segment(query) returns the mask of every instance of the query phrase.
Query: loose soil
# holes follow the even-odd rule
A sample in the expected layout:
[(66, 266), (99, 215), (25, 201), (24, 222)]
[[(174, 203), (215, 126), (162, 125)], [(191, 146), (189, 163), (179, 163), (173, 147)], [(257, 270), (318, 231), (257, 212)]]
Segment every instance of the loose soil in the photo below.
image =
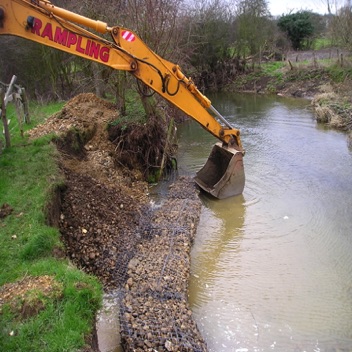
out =
[(10, 215), (13, 211), (13, 209), (9, 204), (5, 203), (1, 205), (0, 210), (0, 219), (3, 218), (4, 218)]

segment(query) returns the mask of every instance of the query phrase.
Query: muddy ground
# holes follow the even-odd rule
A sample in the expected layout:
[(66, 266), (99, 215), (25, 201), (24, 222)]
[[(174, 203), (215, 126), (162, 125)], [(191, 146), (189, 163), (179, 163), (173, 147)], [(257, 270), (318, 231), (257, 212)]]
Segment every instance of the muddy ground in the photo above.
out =
[(139, 167), (131, 168), (123, 165), (119, 160), (118, 140), (110, 141), (107, 125), (119, 118), (115, 107), (91, 94), (81, 94), (68, 102), (60, 112), (52, 116), (44, 124), (30, 131), (31, 139), (50, 133), (56, 133), (54, 140), (60, 152), (59, 163), (65, 178), (65, 185), (61, 190), (58, 204), (53, 205), (61, 211), (49, 211), (51, 223), (59, 227), (66, 250), (66, 254), (79, 268), (98, 277), (106, 290), (117, 289), (120, 293), (120, 312), (121, 340), (125, 351), (206, 351), (206, 346), (193, 319), (187, 300), (190, 265), (190, 251), (200, 214), (201, 204), (193, 181), (185, 178), (176, 181), (171, 187), (169, 193), (162, 206), (154, 210), (148, 198), (148, 185), (143, 179), (143, 170)]

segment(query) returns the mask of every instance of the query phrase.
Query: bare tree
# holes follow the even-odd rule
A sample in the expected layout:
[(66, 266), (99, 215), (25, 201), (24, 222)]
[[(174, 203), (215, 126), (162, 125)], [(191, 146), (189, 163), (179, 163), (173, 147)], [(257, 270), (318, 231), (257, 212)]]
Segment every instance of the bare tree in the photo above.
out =
[(338, 10), (336, 15), (331, 19), (330, 23), (330, 27), (331, 35), (332, 39), (335, 44), (350, 50), (352, 49), (352, 39), (350, 35), (352, 28), (352, 10), (351, 6), (344, 6)]
[(210, 89), (214, 90), (223, 85), (225, 81), (229, 81), (231, 74), (228, 63), (232, 56), (234, 36), (233, 28), (232, 24), (234, 19), (234, 6), (225, 0), (203, 0), (192, 3), (193, 7), (188, 8), (187, 14), (184, 17), (182, 47), (184, 47), (189, 59), (190, 67), (194, 73), (193, 77), (196, 77), (197, 85), (201, 90)]
[(345, 6), (351, 5), (351, 0), (317, 0), (317, 2), (319, 2), (325, 6), (326, 6), (327, 12), (330, 15), (336, 14), (340, 8), (344, 7)]
[(268, 8), (268, 4), (266, 0), (243, 0), (239, 2), (236, 21), (236, 44), (239, 55), (243, 57), (249, 56), (254, 57), (258, 57), (259, 61), (261, 60), (261, 56), (263, 51), (272, 46), (272, 44), (274, 37), (274, 26)]
[(120, 13), (119, 18), (123, 25), (135, 31), (147, 45), (155, 51), (159, 55), (170, 60), (177, 55), (177, 50), (180, 37), (181, 28), (179, 26), (179, 20), (183, 5), (183, 0), (125, 0)]

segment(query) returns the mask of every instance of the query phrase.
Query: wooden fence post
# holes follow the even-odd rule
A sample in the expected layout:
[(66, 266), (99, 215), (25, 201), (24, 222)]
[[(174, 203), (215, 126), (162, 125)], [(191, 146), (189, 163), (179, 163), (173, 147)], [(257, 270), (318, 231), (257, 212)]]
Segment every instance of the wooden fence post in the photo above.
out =
[(341, 60), (340, 58), (340, 66), (343, 67), (344, 65), (344, 56), (342, 52), (340, 55)]
[(5, 137), (5, 147), (7, 148), (11, 146), (10, 135), (7, 120), (6, 115), (6, 111), (5, 94), (1, 88), (0, 87), (0, 92), (1, 110), (1, 117), (3, 124), (3, 129)]
[(22, 139), (24, 135), (23, 124), (22, 122), (23, 118), (23, 111), (21, 108), (22, 103), (21, 102), (19, 97), (18, 99), (18, 95), (17, 93), (13, 93), (13, 101), (14, 103), (17, 116), (18, 123)]
[(30, 124), (31, 120), (30, 122), (29, 107), (28, 99), (25, 88), (21, 88), (21, 98), (23, 103), (24, 115), (25, 122), (28, 124)]

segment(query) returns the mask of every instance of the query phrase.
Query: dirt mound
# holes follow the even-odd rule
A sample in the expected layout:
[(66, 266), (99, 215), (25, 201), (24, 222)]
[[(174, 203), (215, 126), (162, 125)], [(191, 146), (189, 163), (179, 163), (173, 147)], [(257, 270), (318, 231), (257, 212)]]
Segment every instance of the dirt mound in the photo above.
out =
[(51, 219), (49, 223), (58, 224), (66, 247), (67, 254), (78, 267), (99, 277), (106, 287), (116, 286), (123, 278), (125, 269), (137, 242), (134, 229), (139, 225), (142, 210), (147, 202), (147, 194), (148, 188), (145, 182), (140, 181), (140, 174), (134, 170), (129, 171), (116, 167), (115, 162), (116, 146), (108, 140), (108, 124), (117, 120), (119, 115), (114, 105), (91, 94), (80, 94), (66, 103), (62, 110), (47, 119), (46, 123), (39, 126), (30, 133), (30, 138), (36, 138), (48, 134), (54, 134), (54, 140), (60, 153), (60, 164), (65, 176), (65, 185), (61, 198), (61, 208), (60, 219), (55, 220)]
[[(97, 97), (91, 93), (78, 95), (66, 103), (62, 110), (48, 118), (44, 123), (32, 129), (28, 133), (31, 138), (36, 138), (53, 133), (59, 135), (66, 134), (70, 129), (74, 128), (82, 131), (87, 130), (95, 129), (100, 126), (106, 125), (109, 122), (118, 119), (118, 113), (113, 104)], [(100, 139), (100, 141), (107, 139), (100, 134), (96, 134), (96, 137)]]
[(65, 185), (61, 198), (61, 212), (48, 212), (48, 214), (58, 214), (59, 219), (49, 219), (48, 222), (59, 226), (68, 255), (77, 266), (88, 272), (98, 276), (106, 287), (115, 286), (123, 279), (125, 268), (134, 251), (138, 239), (135, 235), (135, 230), (138, 225), (141, 214), (147, 203), (148, 185), (142, 181), (140, 172), (119, 167), (115, 164), (116, 152), (116, 146), (108, 139), (108, 125), (120, 118), (118, 112), (113, 104), (88, 93), (79, 95), (67, 102), (61, 111), (48, 118), (45, 123), (30, 131), (30, 138), (36, 138), (50, 134), (54, 134), (53, 140), (60, 152), (60, 165), (65, 176)]
[(53, 139), (61, 153), (61, 160), (63, 167), (83, 175), (88, 175), (98, 180), (105, 185), (114, 187), (116, 184), (127, 187), (126, 192), (131, 193), (136, 197), (146, 192), (147, 188), (146, 183), (142, 181), (142, 176), (141, 172), (135, 169), (130, 170), (119, 165), (115, 165), (116, 153), (116, 145), (109, 141), (108, 136), (108, 125), (119, 119), (119, 114), (115, 106), (111, 103), (97, 97), (91, 93), (87, 93), (78, 95), (66, 103), (62, 110), (48, 118), (44, 124), (38, 126), (30, 131), (29, 135), (32, 139), (51, 134), (56, 135)]
[[(152, 347), (157, 350), (180, 351), (206, 351), (206, 347), (192, 318), (192, 314), (187, 301), (187, 295), (190, 264), (190, 250), (200, 213), (201, 204), (192, 180), (182, 179), (171, 187), (168, 198), (161, 208), (154, 211), (149, 205), (147, 184), (139, 180), (141, 172), (134, 169), (132, 164), (129, 169), (116, 162), (117, 147), (109, 140), (116, 142), (116, 138), (108, 135), (107, 125), (119, 118), (114, 106), (90, 94), (83, 94), (69, 101), (60, 112), (49, 118), (46, 124), (37, 127), (31, 134), (32, 138), (54, 132), (56, 136), (54, 139), (60, 152), (60, 164), (65, 177), (65, 186), (62, 191), (60, 212), (47, 212), (58, 215), (59, 219), (48, 221), (53, 224), (58, 224), (68, 256), (77, 266), (99, 278), (106, 288), (119, 289), (122, 294), (121, 307), (121, 337), (126, 351), (150, 351)], [(161, 132), (156, 128), (150, 130), (144, 150), (151, 151), (153, 142)], [(137, 132), (130, 133), (144, 136), (139, 126)], [(129, 143), (133, 144), (132, 136), (127, 136)], [(115, 129), (115, 133), (119, 134), (123, 130)]]

